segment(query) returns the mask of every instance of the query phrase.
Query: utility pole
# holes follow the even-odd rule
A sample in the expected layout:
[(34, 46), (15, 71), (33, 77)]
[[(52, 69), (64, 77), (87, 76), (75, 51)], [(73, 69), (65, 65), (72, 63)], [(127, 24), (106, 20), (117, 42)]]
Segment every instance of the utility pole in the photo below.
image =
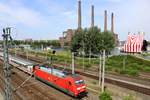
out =
[(3, 38), (3, 49), (4, 47), (3, 52), (4, 65), (3, 69), (4, 67), (4, 75), (5, 87), (4, 91), (5, 89), (5, 100), (12, 100), (12, 95), (11, 80), (11, 66), (9, 66), (9, 61), (8, 46), (8, 38), (12, 39), (10, 35), (11, 31), (11, 28), (9, 27), (5, 28), (3, 30), (3, 36), (2, 34)]
[(17, 54), (16, 53), (16, 43), (15, 46), (15, 58)]
[(84, 45), (84, 41), (82, 41), (83, 45), (83, 71), (85, 71), (85, 57), (84, 59), (85, 54)]
[(72, 74), (74, 74), (74, 52), (72, 52)]
[(28, 49), (26, 49), (26, 58), (28, 61)]
[(105, 75), (105, 50), (103, 50), (103, 61), (102, 74), (102, 87), (101, 88), (103, 93), (104, 91), (104, 87)]
[(123, 57), (123, 70), (125, 70), (125, 57)]
[(47, 62), (47, 49), (46, 51), (46, 58), (45, 58)]
[(83, 71), (85, 71), (85, 62), (84, 53), (83, 56)]
[(91, 54), (92, 56), (91, 51), (91, 42), (90, 40), (90, 44), (89, 53), (89, 63), (91, 63)]
[(102, 71), (101, 73), (102, 69), (101, 71), (102, 68), (102, 65), (101, 60), (102, 62), (101, 55), (100, 53), (99, 58), (99, 87), (101, 84), (101, 77)]

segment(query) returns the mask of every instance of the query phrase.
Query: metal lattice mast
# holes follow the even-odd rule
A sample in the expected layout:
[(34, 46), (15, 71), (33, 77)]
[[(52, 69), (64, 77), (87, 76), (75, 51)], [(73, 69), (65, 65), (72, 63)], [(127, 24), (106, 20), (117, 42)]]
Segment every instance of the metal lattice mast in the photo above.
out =
[(4, 29), (3, 30), (3, 47), (4, 47), (3, 51), (4, 63), (4, 68), (3, 66), (4, 70), (4, 74), (5, 88), (5, 100), (12, 100), (12, 95), (11, 80), (11, 66), (9, 66), (9, 62), (8, 47), (8, 38), (10, 38), (10, 34), (11, 28), (6, 28)]

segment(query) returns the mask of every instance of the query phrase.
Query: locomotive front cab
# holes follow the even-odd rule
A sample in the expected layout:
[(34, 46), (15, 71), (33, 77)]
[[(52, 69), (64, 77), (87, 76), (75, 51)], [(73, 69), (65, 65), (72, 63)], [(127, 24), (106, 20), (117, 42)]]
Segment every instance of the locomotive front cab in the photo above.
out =
[(75, 75), (74, 79), (75, 89), (75, 97), (79, 97), (86, 96), (87, 95), (86, 86), (84, 81), (80, 76), (76, 75)]
[(86, 87), (85, 83), (83, 79), (78, 79), (80, 80), (75, 80), (75, 83), (77, 92), (77, 96), (85, 96), (87, 94)]

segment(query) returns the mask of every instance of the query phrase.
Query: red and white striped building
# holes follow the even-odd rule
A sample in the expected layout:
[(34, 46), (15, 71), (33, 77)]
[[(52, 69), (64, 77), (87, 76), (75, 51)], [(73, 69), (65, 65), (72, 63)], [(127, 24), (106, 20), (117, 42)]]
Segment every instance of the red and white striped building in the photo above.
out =
[(129, 34), (126, 42), (124, 45), (124, 52), (133, 53), (138, 53), (142, 52), (142, 48), (143, 44), (144, 34), (143, 33), (141, 34), (137, 34), (135, 35)]

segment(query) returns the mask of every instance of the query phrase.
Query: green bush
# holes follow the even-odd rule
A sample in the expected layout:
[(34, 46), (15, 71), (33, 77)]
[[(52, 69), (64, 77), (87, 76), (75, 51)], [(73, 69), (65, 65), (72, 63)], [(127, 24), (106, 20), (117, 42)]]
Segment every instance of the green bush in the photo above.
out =
[(134, 100), (132, 95), (128, 95), (124, 97), (123, 100)]
[(128, 70), (128, 74), (132, 76), (138, 76), (139, 75), (139, 71), (137, 70)]
[(113, 70), (118, 73), (120, 72), (120, 69), (116, 68), (113, 69)]
[(120, 74), (127, 74), (129, 72), (126, 70), (120, 70)]
[(108, 71), (112, 71), (112, 68), (114, 67), (110, 66), (106, 66), (106, 70)]
[(90, 68), (91, 66), (91, 64), (90, 63), (86, 63), (85, 66), (86, 68)]
[(127, 66), (129, 70), (130, 69), (141, 70), (142, 68), (140, 64), (139, 66), (139, 64), (134, 62), (134, 63), (127, 64), (129, 65)]
[(143, 71), (148, 72), (150, 72), (150, 67), (146, 66), (145, 68), (143, 65)]
[(126, 69), (124, 70), (120, 70), (120, 74), (125, 74), (133, 76), (138, 76), (139, 75), (139, 71), (134, 69)]
[(106, 92), (101, 93), (99, 97), (99, 100), (112, 100), (112, 97), (111, 96), (108, 92), (104, 91)]

